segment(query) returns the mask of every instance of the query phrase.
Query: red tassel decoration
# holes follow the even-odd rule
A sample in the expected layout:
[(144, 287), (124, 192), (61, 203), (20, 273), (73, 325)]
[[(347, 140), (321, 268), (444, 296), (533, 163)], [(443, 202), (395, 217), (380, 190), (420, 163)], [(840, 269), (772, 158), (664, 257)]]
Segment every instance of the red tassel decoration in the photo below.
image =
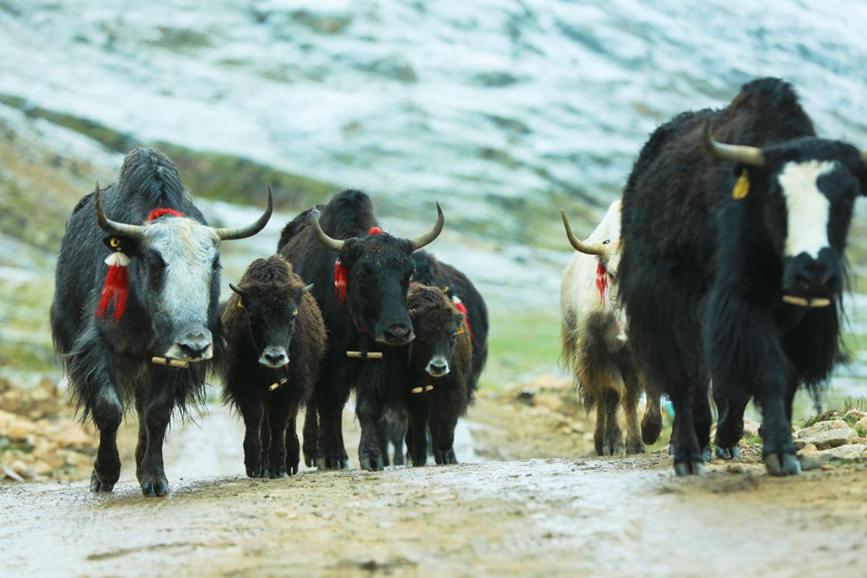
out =
[(176, 210), (168, 208), (158, 208), (151, 211), (148, 216), (146, 220), (149, 222), (153, 221), (163, 216), (184, 217), (185, 214)]
[(452, 298), (452, 300), (456, 308), (463, 315), (464, 319), (464, 323), (468, 329), (470, 333), (472, 339), (475, 340), (475, 336), (472, 328), (469, 321), (468, 316), (468, 311), (467, 307), (463, 304), (459, 297), (455, 294)]
[(345, 267), (339, 259), (335, 262), (334, 273), (334, 286), (335, 294), (338, 304), (343, 304), (346, 300), (348, 281), (348, 273)]
[(600, 296), (600, 300), (604, 300), (607, 289), (608, 284), (607, 273), (607, 269), (600, 259), (598, 262), (596, 276), (596, 286)]
[(368, 234), (370, 236), (379, 235), (384, 233), (384, 231), (379, 227), (376, 226), (369, 229)]
[(109, 267), (105, 278), (104, 285), (96, 311), (96, 317), (105, 319), (109, 304), (113, 305), (113, 317), (115, 321), (119, 321), (124, 313), (128, 296), (128, 273), (129, 257), (119, 250), (106, 257), (105, 262)]

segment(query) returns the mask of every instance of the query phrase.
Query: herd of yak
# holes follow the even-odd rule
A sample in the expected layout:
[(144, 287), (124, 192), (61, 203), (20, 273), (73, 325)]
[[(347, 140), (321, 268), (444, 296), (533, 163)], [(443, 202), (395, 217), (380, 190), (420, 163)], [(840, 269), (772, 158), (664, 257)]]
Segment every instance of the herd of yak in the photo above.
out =
[[(158, 151), (137, 148), (126, 157), (116, 183), (83, 197), (70, 216), (57, 264), (55, 297), (51, 310), (52, 334), (83, 416), (95, 422), (101, 437), (91, 480), (91, 491), (112, 491), (121, 471), (116, 435), (126, 409), (133, 403), (140, 419), (135, 471), (144, 496), (168, 494), (161, 447), (172, 413), (200, 400), (209, 371), (221, 376), (226, 400), (244, 416), (244, 462), (249, 477), (285, 477), (298, 471), (302, 451), (306, 465), (335, 470), (349, 465), (342, 432), (342, 410), (353, 390), (361, 431), (358, 456), (362, 469), (378, 470), (389, 464), (389, 443), (394, 444), (393, 463), (403, 464), (404, 452), (413, 465), (425, 465), (429, 451), (439, 465), (457, 463), (453, 445), (456, 422), (471, 402), (487, 356), (488, 317), (484, 300), (465, 275), (422, 249), (436, 239), (446, 223), (440, 207), (433, 229), (412, 240), (394, 236), (380, 229), (369, 196), (352, 189), (301, 213), (284, 227), (274, 256), (253, 260), (225, 303), (219, 301), (220, 241), (255, 236), (271, 218), (272, 200), (258, 221), (240, 228), (210, 228), (183, 186), (175, 165)], [(711, 456), (711, 394), (719, 415), (715, 444), (718, 459), (738, 458), (745, 406), (754, 398), (763, 412), (763, 455), (768, 472), (780, 476), (800, 473), (791, 437), (792, 401), (799, 384), (816, 385), (828, 379), (840, 347), (841, 298), (847, 273), (844, 252), (855, 199), (867, 190), (867, 154), (846, 143), (819, 138), (790, 85), (774, 78), (749, 82), (726, 108), (683, 113), (657, 129), (642, 149), (623, 192), (590, 237), (580, 241), (562, 214), (568, 239), (577, 251), (565, 271), (561, 292), (563, 360), (573, 372), (588, 408), (597, 407), (595, 446), (600, 455), (643, 452), (661, 433), (660, 395), (669, 395), (676, 413), (670, 446), (677, 475), (698, 474)], [(300, 407), (306, 407), (302, 445), (295, 431)], [(625, 444), (617, 416), (622, 405), (626, 426)], [(639, 424), (639, 400), (647, 396), (645, 415)]]

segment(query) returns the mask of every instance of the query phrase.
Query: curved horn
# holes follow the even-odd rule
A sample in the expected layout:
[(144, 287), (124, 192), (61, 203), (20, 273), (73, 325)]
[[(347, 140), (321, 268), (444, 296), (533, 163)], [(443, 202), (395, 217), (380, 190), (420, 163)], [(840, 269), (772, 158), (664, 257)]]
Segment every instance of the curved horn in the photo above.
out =
[(710, 121), (706, 121), (704, 127), (704, 143), (708, 151), (717, 159), (732, 161), (751, 166), (761, 167), (765, 165), (765, 161), (761, 149), (757, 147), (721, 143), (714, 138), (711, 130)]
[(269, 184), (267, 191), (267, 207), (264, 213), (253, 223), (245, 226), (232, 228), (212, 228), (213, 232), (222, 240), (234, 240), (248, 238), (260, 232), (267, 224), (272, 214), (273, 209), (272, 190)]
[(564, 210), (561, 210), (561, 216), (566, 232), (567, 237), (573, 247), (578, 251), (585, 254), (599, 256), (605, 255), (607, 246), (602, 243), (589, 243), (579, 240), (575, 235), (571, 227), (566, 214)]
[(431, 230), (415, 239), (411, 240), (413, 251), (418, 250), (433, 242), (440, 234), (443, 229), (445, 222), (444, 216), (441, 208), (438, 202), (436, 204), (438, 215), (436, 223)]
[(102, 230), (111, 235), (140, 239), (143, 237), (143, 227), (139, 225), (134, 225), (112, 221), (105, 216), (100, 200), (100, 190), (98, 180), (94, 193), (94, 201), (97, 223)]
[(340, 252), (344, 245), (345, 241), (332, 238), (323, 231), (319, 223), (319, 218), (320, 214), (318, 209), (314, 209), (310, 215), (311, 220), (314, 228), (314, 232), (318, 240), (327, 248)]

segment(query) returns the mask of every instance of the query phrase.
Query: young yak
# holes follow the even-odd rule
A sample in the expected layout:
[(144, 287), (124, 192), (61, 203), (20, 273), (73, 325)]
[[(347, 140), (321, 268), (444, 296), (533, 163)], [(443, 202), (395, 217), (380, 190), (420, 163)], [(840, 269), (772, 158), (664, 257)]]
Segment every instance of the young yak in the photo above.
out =
[[(453, 447), (454, 432), (458, 418), (465, 414), (472, 395), (469, 385), (472, 378), (472, 342), (463, 316), (443, 289), (421, 285), (413, 285), (409, 291), (407, 303), (416, 338), (397, 359), (399, 367), (388, 381), (397, 388), (396, 405), (408, 415), (408, 426), (406, 434), (409, 456), (415, 466), (425, 465), (427, 458), (426, 430), (430, 429), (434, 459), (437, 464), (457, 464)], [(387, 439), (386, 428), (384, 419), (380, 421), (379, 435), (383, 454), (387, 456), (387, 441), (395, 444), (395, 463), (401, 463), (402, 444), (399, 439)]]
[(243, 416), (246, 428), (244, 447), (247, 476), (279, 478), (297, 473), (300, 459), (300, 445), (296, 430), (296, 419), (299, 406), (307, 401), (318, 376), (320, 363), (326, 347), (326, 337), (323, 319), (315, 300), (309, 293), (311, 286), (306, 286), (287, 261), (278, 255), (265, 259), (257, 259), (251, 263), (237, 287), (230, 285), (235, 294), (225, 303), (221, 318), (227, 343), (222, 369), (225, 397)]

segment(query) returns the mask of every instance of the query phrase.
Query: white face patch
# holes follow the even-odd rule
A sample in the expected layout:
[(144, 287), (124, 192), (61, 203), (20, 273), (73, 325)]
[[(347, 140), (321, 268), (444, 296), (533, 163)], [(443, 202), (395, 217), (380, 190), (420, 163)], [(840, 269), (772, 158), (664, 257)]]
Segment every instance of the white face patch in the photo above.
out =
[(148, 245), (159, 252), (166, 263), (166, 277), (161, 301), (161, 305), (181, 331), (189, 327), (207, 327), (207, 315), (210, 298), (210, 288), (213, 271), (212, 266), (218, 250), (218, 241), (211, 229), (192, 220), (185, 218), (172, 217), (160, 219), (146, 226)]
[(789, 162), (783, 168), (778, 177), (787, 206), (787, 237), (785, 245), (785, 256), (792, 257), (805, 253), (813, 258), (817, 258), (821, 249), (829, 246), (827, 231), (829, 217), (830, 203), (818, 188), (817, 183), (818, 178), (836, 168), (836, 162), (811, 160), (803, 163)]

